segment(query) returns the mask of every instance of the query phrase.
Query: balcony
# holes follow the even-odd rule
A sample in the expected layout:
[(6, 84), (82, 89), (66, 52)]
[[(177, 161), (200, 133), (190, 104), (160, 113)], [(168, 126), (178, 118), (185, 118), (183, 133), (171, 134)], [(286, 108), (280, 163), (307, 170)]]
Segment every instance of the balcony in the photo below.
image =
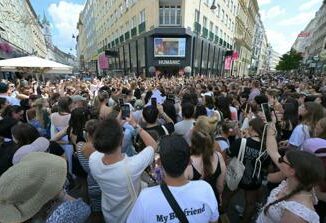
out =
[(209, 32), (209, 40), (212, 41), (214, 40), (214, 33), (213, 32)]
[(130, 32), (129, 31), (125, 33), (125, 40), (131, 39), (130, 38)]
[(226, 41), (223, 41), (223, 46), (226, 47), (227, 45)]
[(222, 46), (223, 44), (223, 39), (221, 37), (219, 40), (219, 45)]
[(197, 22), (195, 22), (194, 25), (194, 29), (195, 33), (200, 34), (201, 32), (201, 25)]
[(205, 38), (209, 37), (208, 36), (208, 29), (204, 27), (203, 30), (202, 36)]
[(131, 29), (131, 37), (133, 37), (137, 35), (137, 27), (135, 27)]
[(140, 33), (141, 33), (145, 31), (146, 27), (145, 22), (142, 22), (142, 23), (138, 25), (139, 34)]
[(120, 43), (124, 42), (124, 35), (121, 35), (119, 39), (120, 39)]

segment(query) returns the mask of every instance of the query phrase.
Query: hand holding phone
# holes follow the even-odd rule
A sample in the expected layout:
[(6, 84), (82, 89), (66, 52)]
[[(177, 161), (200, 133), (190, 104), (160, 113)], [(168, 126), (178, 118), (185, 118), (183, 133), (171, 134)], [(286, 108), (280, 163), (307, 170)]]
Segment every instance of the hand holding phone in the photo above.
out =
[(123, 120), (127, 120), (125, 119), (130, 118), (130, 106), (126, 104), (125, 104), (121, 106), (121, 116)]

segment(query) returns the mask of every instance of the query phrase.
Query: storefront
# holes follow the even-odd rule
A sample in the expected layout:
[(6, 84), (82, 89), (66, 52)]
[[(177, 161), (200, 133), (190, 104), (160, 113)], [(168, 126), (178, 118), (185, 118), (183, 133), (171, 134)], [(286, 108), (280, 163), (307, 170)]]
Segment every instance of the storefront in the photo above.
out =
[(109, 67), (108, 72), (119, 69), (123, 70), (126, 75), (131, 73), (151, 75), (155, 73), (173, 74), (184, 73), (184, 68), (188, 67), (192, 74), (200, 73), (206, 75), (221, 75), (223, 68), (224, 54), (227, 49), (222, 43), (215, 39), (199, 37), (194, 33), (184, 28), (157, 28), (122, 42), (123, 38), (113, 42), (108, 45), (107, 50)]

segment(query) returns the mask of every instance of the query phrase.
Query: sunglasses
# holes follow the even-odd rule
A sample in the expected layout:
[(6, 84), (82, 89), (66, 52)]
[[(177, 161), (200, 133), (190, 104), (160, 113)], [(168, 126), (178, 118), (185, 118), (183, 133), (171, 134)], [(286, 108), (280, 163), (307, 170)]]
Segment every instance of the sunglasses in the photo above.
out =
[(286, 161), (285, 161), (283, 156), (281, 156), (280, 158), (279, 156), (278, 162), (280, 163), (284, 163), (291, 167), (293, 166), (290, 162)]

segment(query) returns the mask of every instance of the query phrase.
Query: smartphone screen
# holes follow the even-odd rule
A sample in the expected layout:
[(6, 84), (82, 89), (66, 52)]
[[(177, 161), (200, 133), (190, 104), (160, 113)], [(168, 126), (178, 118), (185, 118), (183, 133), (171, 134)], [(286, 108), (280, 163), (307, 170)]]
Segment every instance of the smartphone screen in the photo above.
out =
[(272, 122), (271, 113), (270, 107), (269, 107), (268, 103), (264, 103), (260, 105), (262, 106), (261, 107), (264, 114), (265, 118), (267, 122)]
[(122, 119), (125, 119), (130, 117), (130, 109), (129, 105), (124, 104), (124, 105), (121, 106), (121, 113)]
[(157, 99), (155, 98), (151, 98), (151, 104), (153, 107), (157, 107)]

